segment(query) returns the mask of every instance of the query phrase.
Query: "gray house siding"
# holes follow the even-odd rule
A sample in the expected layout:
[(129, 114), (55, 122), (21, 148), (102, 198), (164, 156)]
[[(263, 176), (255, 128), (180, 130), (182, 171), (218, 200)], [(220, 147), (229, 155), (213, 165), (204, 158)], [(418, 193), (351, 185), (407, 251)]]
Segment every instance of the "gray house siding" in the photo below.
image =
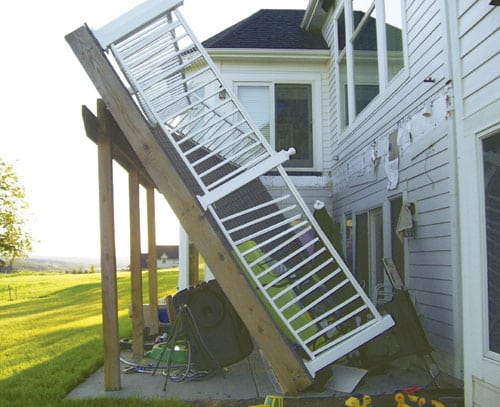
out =
[[(435, 350), (441, 369), (453, 373), (460, 370), (460, 341), (455, 335), (460, 331), (457, 286), (456, 250), (453, 243), (456, 239), (453, 167), (449, 164), (453, 159), (453, 149), (450, 143), (449, 105), (447, 82), (450, 78), (445, 49), (444, 27), (440, 1), (407, 1), (405, 10), (407, 67), (393, 82), (399, 82), (382, 91), (348, 128), (339, 133), (336, 93), (331, 91), (332, 100), (330, 104), (332, 136), (335, 149), (332, 162), (333, 194), (333, 218), (344, 225), (346, 214), (356, 215), (378, 207), (386, 208), (390, 199), (401, 195), (404, 202), (415, 203), (415, 236), (405, 238), (405, 282), (412, 295), (430, 341)], [(408, 121), (412, 122), (412, 141), (404, 146), (399, 145), (399, 180), (397, 188), (388, 190), (384, 164), (388, 159), (388, 147), (392, 134)], [(336, 68), (333, 54), (335, 10), (331, 10), (323, 29), (323, 34), (333, 53), (329, 67), (329, 86), (336, 90)], [(385, 226), (385, 256), (390, 255), (390, 239), (397, 239), (395, 233)], [(422, 110), (427, 102), (432, 102), (432, 115), (425, 117)], [(379, 164), (374, 166), (370, 158), (375, 149)], [(383, 224), (391, 223), (386, 217)]]

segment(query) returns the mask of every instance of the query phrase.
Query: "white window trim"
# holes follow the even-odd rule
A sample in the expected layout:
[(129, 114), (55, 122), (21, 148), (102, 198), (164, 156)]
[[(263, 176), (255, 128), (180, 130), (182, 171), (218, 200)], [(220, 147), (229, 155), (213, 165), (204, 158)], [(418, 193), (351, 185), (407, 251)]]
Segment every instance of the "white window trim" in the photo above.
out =
[[(383, 205), (374, 208), (368, 211), (368, 242), (369, 264), (369, 294), (373, 302), (375, 302), (377, 297), (376, 288), (377, 284), (384, 284), (388, 282), (387, 276), (383, 270), (382, 259), (384, 257), (386, 257), (385, 246), (386, 237), (385, 232), (386, 230), (385, 225), (388, 221), (384, 216)], [(377, 216), (381, 216), (381, 224), (382, 228), (381, 231), (384, 245), (382, 248), (382, 258), (380, 259), (377, 258), (378, 253), (376, 251), (377, 246), (376, 223)], [(378, 276), (377, 271), (378, 266), (382, 268), (382, 282), (377, 281)]]
[[(349, 123), (343, 128), (342, 122), (345, 114), (342, 110), (342, 104), (339, 99), (343, 97), (344, 91), (341, 87), (339, 63), (335, 63), (336, 88), (338, 102), (337, 105), (337, 129), (341, 141), (347, 137), (353, 130), (357, 126), (373, 114), (387, 98), (398, 89), (409, 76), (409, 65), (406, 14), (406, 0), (401, 0), (402, 39), (404, 66), (394, 77), (391, 81), (388, 81), (388, 69), (386, 64), (382, 62), (387, 60), (387, 56), (386, 47), (377, 51), (381, 54), (378, 58), (379, 82), (379, 93), (369, 104), (363, 111), (356, 115), (354, 79), (354, 68), (352, 63), (346, 63), (346, 70), (348, 94), (348, 112)], [(334, 33), (335, 44), (339, 44), (337, 21), (341, 13), (344, 11), (345, 37), (345, 54), (346, 62), (354, 58), (351, 39), (353, 31), (352, 19), (346, 17), (352, 15), (352, 4), (351, 0), (340, 0), (333, 15)], [(385, 23), (385, 15), (384, 0), (375, 0), (375, 5), (377, 20), (376, 28), (377, 32), (377, 37), (386, 44), (386, 34), (383, 22)], [(339, 62), (339, 57), (343, 54), (338, 52), (337, 45), (334, 49), (335, 55), (335, 60)]]
[(486, 294), (481, 297), (482, 326), (483, 336), (482, 334), (483, 357), (489, 361), (500, 362), (500, 353), (493, 352), (489, 348), (489, 329), (488, 316), (489, 312), (488, 305), (488, 275), (487, 252), (486, 217), (485, 187), (484, 170), (484, 159), (482, 142), (486, 139), (500, 132), (500, 121), (494, 124), (486, 126), (479, 130), (475, 133), (479, 158), (477, 161), (478, 165), (477, 171), (479, 183), (479, 203), (480, 207), (479, 216), (480, 244), (482, 256), (480, 256), (481, 268), (481, 291)]
[[(256, 86), (269, 85), (271, 89), (272, 102), (274, 99), (274, 84), (307, 84), (311, 85), (312, 99), (313, 140), (313, 163), (312, 167), (299, 167), (287, 168), (288, 171), (297, 172), (308, 172), (312, 171), (323, 172), (323, 166), (322, 148), (323, 144), (322, 99), (321, 85), (322, 79), (321, 74), (315, 73), (301, 72), (300, 74), (287, 72), (282, 72), (278, 73), (261, 73), (257, 74), (251, 73), (240, 74), (236, 73), (228, 76), (228, 81), (232, 82), (233, 91), (237, 96), (237, 88), (242, 85), (247, 86)], [(275, 121), (274, 112), (274, 103), (270, 103), (272, 111), (270, 119), (270, 124), (272, 129), (271, 136), (274, 143), (274, 125)], [(275, 148), (275, 144), (271, 146)]]
[[(356, 262), (358, 246), (357, 226), (356, 221), (357, 216), (366, 213), (367, 215), (368, 229), (372, 221), (370, 218), (373, 211), (380, 209), (382, 216), (383, 252), (383, 257), (392, 257), (392, 241), (395, 237), (394, 231), (391, 227), (391, 221), (390, 206), (391, 200), (401, 196), (403, 202), (408, 202), (408, 197), (407, 192), (403, 192), (396, 194), (387, 196), (382, 202), (375, 202), (368, 206), (364, 206), (363, 202), (357, 203), (353, 203), (349, 208), (342, 212), (341, 220), (342, 228), (342, 244), (346, 254), (346, 241), (345, 228), (347, 216), (351, 214), (353, 232), (352, 253), (353, 258), (352, 271), (357, 267)], [(374, 289), (373, 278), (374, 278), (373, 257), (371, 252), (372, 238), (370, 234), (374, 232), (369, 230), (369, 238), (368, 244), (369, 250), (369, 276), (370, 282), (366, 282), (370, 288), (369, 294), (371, 299), (375, 301), (376, 297)], [(409, 271), (409, 260), (410, 254), (406, 238), (403, 243), (404, 259), (404, 269), (405, 281), (402, 283), (408, 286), (409, 280), (409, 273), (405, 271)], [(390, 284), (390, 280), (384, 271), (383, 278), (383, 284)]]

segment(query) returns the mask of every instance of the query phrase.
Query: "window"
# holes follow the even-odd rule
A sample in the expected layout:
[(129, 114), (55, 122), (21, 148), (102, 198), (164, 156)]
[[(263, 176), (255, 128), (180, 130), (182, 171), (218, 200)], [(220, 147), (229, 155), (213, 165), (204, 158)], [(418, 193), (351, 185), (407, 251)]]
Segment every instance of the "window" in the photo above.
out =
[(382, 289), (390, 283), (385, 272), (384, 258), (391, 258), (403, 284), (405, 280), (405, 259), (404, 242), (400, 240), (395, 231), (401, 209), (404, 205), (402, 196), (398, 196), (388, 200), (381, 206), (368, 210), (363, 210), (354, 214), (349, 212), (344, 215), (345, 225), (344, 235), (346, 250), (346, 261), (356, 277), (370, 297), (377, 301), (378, 289)]
[(367, 293), (369, 293), (369, 245), (368, 222), (368, 213), (362, 213), (357, 215), (356, 214), (355, 245), (355, 274), (358, 280), (364, 288)]
[(270, 141), (270, 116), (271, 110), (269, 105), (270, 95), (270, 91), (269, 86), (262, 85), (264, 86), (238, 86), (238, 97), (258, 128), (267, 140)]
[(385, 278), (383, 265), (384, 251), (383, 210), (379, 207), (366, 212), (356, 214), (355, 219), (355, 262), (354, 273), (368, 295), (375, 299), (377, 292), (377, 285), (384, 283)]
[(376, 298), (376, 285), (384, 283), (385, 278), (384, 273), (383, 261), (384, 255), (384, 245), (383, 220), (382, 207), (369, 211), (369, 216), (370, 224), (369, 222), (370, 242), (369, 250), (370, 260), (370, 291), (373, 298)]
[(312, 158), (312, 132), (311, 89), (311, 85), (293, 84), (275, 84), (275, 144), (278, 151), (292, 147), (296, 147), (297, 153), (292, 158), (288, 164), (292, 167), (310, 167), (313, 165)]
[(487, 265), (488, 309), (488, 328), (489, 350), (500, 354), (500, 133), (497, 133), (483, 140), (482, 144), (484, 165), (484, 186), (486, 235)]
[(284, 165), (288, 167), (299, 168), (310, 168), (314, 166), (313, 145), (312, 85), (308, 84), (284, 83), (267, 83), (259, 84), (237, 84), (237, 94), (240, 101), (263, 134), (273, 147), (278, 151), (292, 147), (296, 148), (296, 154), (289, 159)]
[(336, 26), (336, 57), (338, 84), (340, 126), (343, 130), (357, 115), (362, 112), (379, 93), (384, 90), (393, 79), (404, 67), (402, 19), (402, 0), (343, 0), (340, 4), (335, 22)]

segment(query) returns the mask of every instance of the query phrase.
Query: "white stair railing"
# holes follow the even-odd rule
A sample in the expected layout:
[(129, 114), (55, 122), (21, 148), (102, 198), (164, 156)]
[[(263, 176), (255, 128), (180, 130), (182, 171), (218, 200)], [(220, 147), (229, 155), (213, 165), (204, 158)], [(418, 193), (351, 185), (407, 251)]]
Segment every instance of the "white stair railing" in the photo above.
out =
[[(275, 152), (249, 118), (230, 89), (226, 88), (215, 65), (188, 26), (177, 8), (183, 1), (149, 0), (94, 33), (101, 47), (108, 52), (110, 61), (121, 71), (123, 80), (150, 125), (159, 127), (197, 184), (199, 202), (206, 211), (210, 212), (238, 262), (285, 334), (300, 347), (306, 367), (313, 376), (320, 369), (345, 355), (391, 327), (394, 323), (390, 316), (381, 316), (351, 273), (310, 212), (281, 166), (295, 150)], [(288, 191), (282, 198), (273, 199), (260, 181), (260, 177), (271, 171), (281, 178)]]

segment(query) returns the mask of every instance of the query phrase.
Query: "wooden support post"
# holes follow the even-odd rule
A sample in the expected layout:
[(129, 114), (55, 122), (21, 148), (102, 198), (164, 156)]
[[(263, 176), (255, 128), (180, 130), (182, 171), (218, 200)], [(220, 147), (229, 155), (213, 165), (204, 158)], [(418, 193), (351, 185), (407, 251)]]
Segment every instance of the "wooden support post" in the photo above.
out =
[(88, 28), (84, 26), (65, 36), (67, 41), (102, 97), (142, 164), (160, 192), (167, 198), (170, 206), (209, 266), (222, 288), (270, 363), (284, 393), (291, 395), (305, 389), (312, 384), (312, 379), (302, 360), (295, 352), (292, 346), (277, 326), (235, 261), (233, 254), (229, 251), (212, 225), (206, 218), (206, 214), (177, 173), (176, 167), (168, 158), (157, 141), (149, 125), (111, 65)]
[(138, 173), (132, 170), (129, 174), (129, 193), (130, 239), (130, 261), (131, 283), (132, 331), (132, 350), (134, 358), (143, 357), (144, 351), (144, 326), (143, 307), (142, 284), (141, 254), (140, 235), (140, 220), (139, 197), (139, 184)]
[(155, 225), (156, 221), (155, 216), (155, 189), (152, 187), (147, 187), (147, 214), (148, 236), (148, 270), (149, 292), (149, 320), (151, 321), (151, 325), (149, 334), (158, 334), (159, 330), (158, 303), (158, 286), (157, 263), (156, 234), (156, 229)]
[(195, 245), (190, 241), (188, 247), (189, 264), (188, 269), (188, 286), (194, 286), (198, 284), (200, 280), (199, 277), (199, 252)]
[[(105, 121), (103, 117), (104, 105), (101, 101), (98, 105), (98, 166), (99, 188), (100, 216), (101, 275), (102, 297), (102, 316), (103, 326), (105, 387), (105, 391), (116, 391), (121, 389), (120, 370), (120, 354), (119, 339), (117, 293), (115, 241), (113, 192), (112, 147), (110, 138), (106, 136)], [(91, 128), (88, 120), (85, 124), (86, 129)]]

